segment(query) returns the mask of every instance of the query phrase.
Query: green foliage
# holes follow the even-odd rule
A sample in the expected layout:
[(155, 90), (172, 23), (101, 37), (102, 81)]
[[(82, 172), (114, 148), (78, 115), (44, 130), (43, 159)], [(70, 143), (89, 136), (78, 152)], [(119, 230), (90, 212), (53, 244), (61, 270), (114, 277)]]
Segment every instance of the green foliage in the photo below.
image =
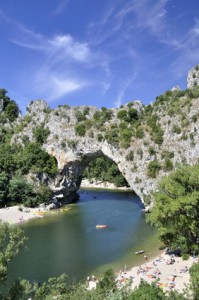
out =
[(18, 227), (11, 227), (6, 223), (4, 223), (0, 222), (0, 286), (4, 284), (5, 284), (6, 280), (7, 280), (8, 266), (9, 262), (17, 255), (21, 247), (23, 246), (25, 239), (23, 231)]
[(10, 99), (6, 94), (7, 94), (7, 91), (4, 89), (0, 89), (0, 99), (3, 99), (3, 111), (4, 115), (9, 121), (13, 122), (18, 116), (20, 111), (18, 106), (15, 101)]
[(168, 299), (163, 290), (158, 287), (155, 286), (155, 284), (151, 284), (151, 285), (145, 282), (142, 282), (131, 294), (128, 298), (128, 300), (157, 300), (155, 299), (160, 300)]
[(161, 168), (160, 164), (159, 164), (158, 160), (154, 160), (150, 162), (149, 163), (147, 166), (147, 175), (152, 178), (155, 178), (156, 177), (158, 173)]
[(60, 295), (67, 294), (68, 292), (68, 281), (67, 283), (68, 276), (64, 274), (60, 275), (62, 276), (57, 277), (49, 278), (47, 282), (45, 282), (40, 286), (37, 287), (35, 293), (35, 299), (45, 299), (49, 296), (53, 297), (50, 299), (52, 299), (58, 295)]
[(117, 114), (117, 118), (121, 120), (126, 120), (127, 116), (127, 111), (124, 109), (120, 110)]
[(110, 269), (106, 271), (103, 277), (99, 282), (97, 288), (101, 295), (104, 294), (104, 296), (111, 291), (115, 291), (116, 289), (116, 284), (114, 271), (111, 269)]
[(163, 159), (166, 158), (164, 159), (169, 159), (174, 158), (174, 152), (173, 151), (163, 150), (161, 154), (161, 158)]
[(134, 153), (131, 149), (128, 154), (126, 156), (126, 160), (129, 161), (133, 161), (134, 157)]
[(174, 173), (171, 174), (167, 177), (163, 178), (159, 184), (158, 192), (154, 193), (154, 200), (155, 198), (154, 206), (150, 215), (149, 218), (152, 224), (157, 227), (162, 241), (173, 249), (180, 247), (183, 253), (199, 253), (199, 246), (198, 242), (199, 238), (199, 217), (198, 219), (199, 211), (199, 164), (192, 166), (183, 166)]
[(75, 116), (77, 120), (77, 122), (81, 122), (86, 120), (86, 114), (82, 113), (82, 112), (78, 110), (75, 112)]
[(100, 143), (103, 139), (103, 135), (99, 133), (97, 136), (97, 139)]
[(163, 170), (165, 171), (169, 171), (173, 170), (173, 165), (172, 161), (168, 158), (166, 158), (163, 165)]
[(106, 135), (105, 133), (105, 138), (110, 144), (114, 145), (118, 145), (119, 141), (118, 131), (115, 127), (115, 129), (111, 129), (107, 130)]
[(147, 121), (147, 125), (151, 128), (151, 135), (155, 143), (159, 144), (160, 145), (162, 144), (163, 140), (163, 134), (164, 136), (163, 129), (162, 131), (160, 124), (156, 121), (158, 121), (158, 117), (157, 114), (154, 114), (149, 117), (148, 117)]
[(197, 71), (199, 70), (199, 65), (196, 65), (195, 68), (196, 72)]
[(78, 124), (75, 126), (75, 131), (77, 135), (81, 136), (85, 136), (86, 132), (86, 128), (84, 124), (82, 123)]
[(16, 101), (11, 100), (9, 104), (5, 107), (5, 117), (7, 118), (11, 121), (13, 121), (18, 117), (19, 113), (19, 109), (16, 103), (14, 102)]
[[(24, 148), (20, 145), (16, 144), (11, 145), (10, 140), (12, 133), (8, 131), (5, 131), (0, 142), (0, 153), (1, 151), (0, 160), (0, 206), (7, 204), (8, 206), (10, 201), (14, 201), (14, 203), (23, 203), (24, 205), (33, 206), (45, 201), (41, 199), (47, 200), (48, 193), (41, 193), (23, 180), (23, 175), (28, 173), (30, 170), (39, 174), (46, 173), (52, 177), (57, 173), (57, 163), (56, 159), (48, 154), (48, 153), (41, 149), (41, 145), (38, 143), (30, 143), (27, 138), (24, 142)], [(19, 179), (17, 174), (21, 174)]]
[(2, 205), (7, 200), (8, 190), (9, 178), (8, 174), (4, 173), (6, 172), (1, 172), (0, 175), (0, 204)]
[(116, 164), (109, 159), (104, 157), (99, 157), (89, 163), (83, 174), (83, 178), (87, 178), (90, 180), (95, 179), (101, 181), (107, 181), (113, 183), (117, 186), (128, 186), (128, 184), (125, 179), (120, 172)]
[(68, 147), (72, 149), (76, 149), (77, 145), (77, 141), (71, 140), (67, 140)]
[(119, 111), (117, 114), (117, 118), (121, 120), (122, 121), (128, 122), (129, 123), (133, 121), (138, 120), (139, 116), (138, 118), (138, 114), (137, 110), (131, 107), (132, 108), (127, 109), (129, 110), (124, 109), (120, 110)]
[(144, 132), (142, 128), (140, 126), (138, 129), (137, 127), (136, 133), (135, 137), (136, 135), (136, 138), (142, 139), (144, 136)]
[(120, 136), (122, 141), (126, 141), (125, 142), (130, 144), (132, 136), (132, 131), (128, 128), (126, 128), (120, 131)]
[(150, 146), (148, 150), (149, 151), (149, 155), (152, 156), (156, 154), (156, 152), (154, 148), (155, 147)]
[(85, 116), (89, 114), (90, 110), (91, 109), (87, 106), (85, 106), (83, 110), (83, 115)]
[(33, 135), (35, 139), (38, 144), (43, 145), (46, 141), (50, 133), (50, 132), (49, 128), (45, 128), (44, 126), (46, 125), (43, 123), (41, 124), (35, 128), (33, 128)]
[(23, 203), (25, 207), (26, 206), (33, 207), (39, 204), (38, 198), (36, 193), (33, 189), (32, 185), (28, 184), (21, 176), (16, 176), (12, 178), (9, 183), (9, 192), (8, 196), (10, 201), (12, 201), (12, 203)]
[(179, 126), (175, 125), (172, 127), (172, 132), (175, 133), (180, 134), (181, 132), (181, 128)]
[(198, 115), (193, 115), (192, 118), (191, 118), (194, 123), (196, 123), (198, 118)]
[(190, 280), (191, 282), (190, 286), (192, 293), (192, 299), (194, 300), (198, 300), (199, 298), (199, 263), (194, 263), (196, 264), (193, 264), (189, 271), (190, 273), (190, 278), (191, 276)]
[(20, 167), (20, 169), (23, 173), (27, 173), (30, 169), (31, 170), (38, 173), (46, 173), (51, 176), (53, 177), (57, 172), (57, 163), (56, 159), (52, 156), (51, 157), (48, 153), (41, 149), (39, 144), (37, 143), (29, 143), (23, 150), (21, 154), (20, 152), (20, 157), (18, 157), (18, 163)]

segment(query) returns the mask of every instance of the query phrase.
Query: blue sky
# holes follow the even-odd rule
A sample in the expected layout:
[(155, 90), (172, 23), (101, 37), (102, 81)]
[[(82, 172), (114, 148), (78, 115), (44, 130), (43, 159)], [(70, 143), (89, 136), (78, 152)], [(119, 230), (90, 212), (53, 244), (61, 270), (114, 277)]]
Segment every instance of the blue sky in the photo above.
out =
[(8, 89), (8, 95), (18, 103), (23, 112), (31, 100), (42, 99), (47, 100), (51, 107), (55, 107), (60, 104), (79, 105), (91, 105), (111, 107), (116, 107), (129, 101), (141, 99), (145, 105), (154, 100), (156, 96), (178, 84), (182, 90), (186, 88), (186, 79), (188, 70), (193, 66), (199, 63), (199, 0), (70, 0), (0, 0), (0, 87)]

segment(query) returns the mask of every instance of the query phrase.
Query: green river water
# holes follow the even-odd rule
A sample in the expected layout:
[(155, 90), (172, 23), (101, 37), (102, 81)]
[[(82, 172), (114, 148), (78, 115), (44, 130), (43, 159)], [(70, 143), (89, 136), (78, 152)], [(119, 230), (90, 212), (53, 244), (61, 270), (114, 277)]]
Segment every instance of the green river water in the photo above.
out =
[[(69, 275), (71, 279), (83, 280), (89, 275), (94, 274), (97, 276), (101, 275), (107, 268), (114, 268), (116, 271), (125, 267), (129, 268), (144, 262), (143, 255), (134, 255), (135, 251), (144, 249), (146, 254), (149, 258), (159, 253), (160, 242), (158, 240), (156, 231), (146, 224), (142, 210), (143, 206), (138, 197), (131, 192), (121, 192), (102, 190), (80, 190), (80, 200), (75, 204), (70, 204), (71, 210), (68, 212), (61, 212), (30, 221), (22, 226), (28, 239), (25, 247), (9, 266), (9, 281), (13, 280), (17, 277), (25, 278), (34, 281), (43, 282), (50, 277), (59, 275), (65, 273)], [(96, 224), (107, 224), (109, 228), (103, 229), (96, 229)]]

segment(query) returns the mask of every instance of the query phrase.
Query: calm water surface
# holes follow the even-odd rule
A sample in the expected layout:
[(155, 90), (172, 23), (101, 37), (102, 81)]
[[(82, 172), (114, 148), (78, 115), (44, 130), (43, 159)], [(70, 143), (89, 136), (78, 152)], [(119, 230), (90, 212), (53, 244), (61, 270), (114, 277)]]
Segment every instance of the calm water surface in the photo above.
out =
[[(22, 226), (26, 235), (30, 239), (26, 242), (26, 246), (14, 260), (9, 267), (9, 281), (19, 277), (41, 282), (51, 277), (66, 273), (72, 278), (78, 279), (84, 279), (93, 272), (97, 276), (110, 267), (118, 270), (125, 266), (130, 267), (144, 261), (143, 255), (137, 256), (133, 253), (140, 249), (145, 249), (148, 257), (157, 254), (159, 245), (157, 234), (145, 221), (142, 211), (143, 207), (138, 197), (130, 192), (100, 191), (95, 190), (91, 191), (82, 190), (80, 193), (80, 201), (76, 204), (70, 205), (72, 209), (68, 212), (55, 214), (31, 221)], [(107, 224), (109, 228), (103, 229), (96, 229), (96, 224)]]

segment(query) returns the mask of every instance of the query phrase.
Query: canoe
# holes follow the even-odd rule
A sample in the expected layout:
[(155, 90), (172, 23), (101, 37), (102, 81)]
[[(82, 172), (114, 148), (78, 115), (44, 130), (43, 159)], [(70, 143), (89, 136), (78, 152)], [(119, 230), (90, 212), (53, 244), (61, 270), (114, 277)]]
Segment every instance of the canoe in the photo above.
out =
[(109, 225), (99, 224), (97, 225), (96, 226), (97, 229), (103, 228), (107, 228), (108, 226)]
[(136, 255), (141, 254), (145, 252), (145, 250), (140, 250), (135, 252)]

